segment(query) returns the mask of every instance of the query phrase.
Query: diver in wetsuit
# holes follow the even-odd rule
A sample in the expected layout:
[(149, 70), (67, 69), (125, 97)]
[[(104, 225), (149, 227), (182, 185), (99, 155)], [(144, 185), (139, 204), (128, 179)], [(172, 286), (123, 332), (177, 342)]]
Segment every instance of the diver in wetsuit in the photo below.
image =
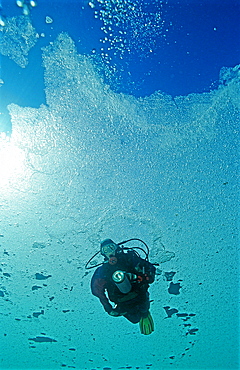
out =
[[(100, 246), (100, 252), (105, 258), (104, 262), (95, 272), (91, 281), (91, 288), (92, 294), (98, 297), (105, 310), (109, 315), (117, 317), (123, 316), (133, 323), (139, 323), (141, 333), (146, 335), (151, 334), (154, 330), (154, 325), (152, 317), (149, 311), (150, 306), (148, 289), (150, 284), (154, 282), (156, 268), (146, 259), (141, 258), (137, 252), (132, 248), (124, 248), (119, 244), (114, 243), (111, 239), (105, 239)], [(111, 302), (115, 303), (115, 307), (113, 308)]]

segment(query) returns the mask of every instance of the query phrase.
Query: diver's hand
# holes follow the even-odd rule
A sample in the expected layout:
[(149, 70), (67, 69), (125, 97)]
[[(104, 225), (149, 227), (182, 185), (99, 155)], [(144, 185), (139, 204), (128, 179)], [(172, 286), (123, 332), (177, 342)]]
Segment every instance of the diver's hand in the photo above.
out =
[(109, 314), (110, 316), (117, 317), (122, 316), (127, 313), (125, 312), (120, 312), (116, 309), (114, 309), (110, 311)]
[(117, 311), (113, 309), (114, 310), (111, 310), (108, 314), (111, 316), (117, 317), (123, 315)]

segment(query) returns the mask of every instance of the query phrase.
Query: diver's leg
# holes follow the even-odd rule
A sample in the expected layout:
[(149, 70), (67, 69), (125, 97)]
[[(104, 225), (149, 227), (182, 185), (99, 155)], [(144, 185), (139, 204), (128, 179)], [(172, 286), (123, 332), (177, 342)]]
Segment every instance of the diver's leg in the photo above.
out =
[(134, 311), (136, 312), (129, 312), (123, 316), (126, 318), (126, 319), (135, 324), (139, 322), (142, 316), (142, 314), (138, 311)]
[(131, 306), (125, 306), (125, 310), (127, 311), (127, 314), (124, 314), (124, 318), (125, 316), (129, 321), (133, 323), (137, 323), (143, 318), (147, 317), (149, 313), (150, 303), (147, 295), (143, 300)]
[(147, 317), (149, 312), (150, 307), (149, 294), (147, 291), (145, 296), (142, 300), (138, 305), (137, 308), (140, 313), (141, 313), (141, 317)]

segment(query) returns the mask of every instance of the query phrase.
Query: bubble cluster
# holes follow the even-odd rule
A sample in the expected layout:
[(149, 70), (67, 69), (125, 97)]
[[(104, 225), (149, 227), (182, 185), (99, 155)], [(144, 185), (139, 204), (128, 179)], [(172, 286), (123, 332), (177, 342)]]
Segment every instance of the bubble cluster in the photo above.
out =
[(156, 39), (162, 34), (165, 22), (162, 18), (162, 9), (164, 2), (154, 0), (150, 3), (143, 0), (93, 0), (89, 2), (89, 6), (94, 10), (94, 17), (102, 22), (101, 29), (103, 33), (103, 37), (100, 40), (102, 44), (101, 51), (101, 55), (107, 63), (110, 63), (111, 58), (118, 55), (122, 60), (125, 53), (137, 53), (141, 57), (145, 57), (154, 51), (156, 47)]
[(127, 0), (96, 0), (89, 2), (89, 6), (94, 10), (94, 17), (102, 21), (101, 29), (103, 33), (101, 40), (102, 45), (101, 52), (108, 59), (109, 55), (119, 55), (122, 59), (125, 53), (137, 52), (142, 56), (146, 56), (146, 54), (153, 52), (156, 42), (156, 38), (162, 34), (165, 21), (162, 18), (162, 11), (163, 1), (152, 1), (151, 5), (145, 1)]

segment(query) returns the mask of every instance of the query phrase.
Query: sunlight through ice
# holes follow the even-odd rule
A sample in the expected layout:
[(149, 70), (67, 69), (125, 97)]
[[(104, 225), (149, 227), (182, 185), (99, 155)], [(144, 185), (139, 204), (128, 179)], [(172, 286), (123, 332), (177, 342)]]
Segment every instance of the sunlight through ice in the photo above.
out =
[(14, 145), (11, 139), (4, 133), (0, 133), (0, 186), (1, 188), (6, 185), (11, 181), (15, 181), (15, 179), (19, 174), (24, 172), (25, 167), (24, 163), (25, 155), (23, 151)]

